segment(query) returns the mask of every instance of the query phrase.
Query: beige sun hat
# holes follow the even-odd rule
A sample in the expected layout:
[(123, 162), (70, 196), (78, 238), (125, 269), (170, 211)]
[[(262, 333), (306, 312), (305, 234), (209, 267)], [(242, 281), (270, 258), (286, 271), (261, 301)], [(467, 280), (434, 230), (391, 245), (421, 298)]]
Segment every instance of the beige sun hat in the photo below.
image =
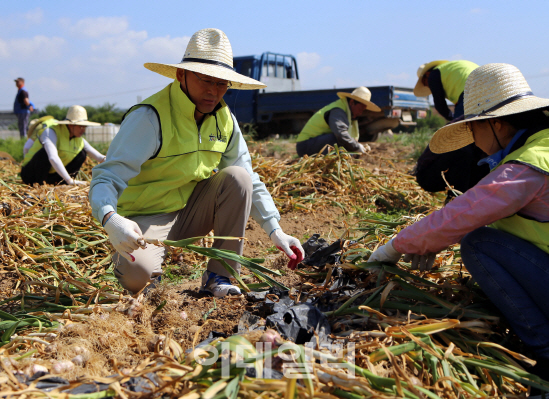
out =
[(423, 97), (430, 96), (431, 92), (430, 88), (422, 83), (422, 79), (425, 73), (431, 69), (439, 65), (450, 62), (446, 60), (437, 60), (424, 64), (419, 67), (417, 72), (418, 80), (416, 84), (413, 92), (415, 96), (419, 97)]
[(67, 114), (65, 119), (58, 122), (58, 124), (66, 124), (84, 126), (96, 126), (100, 125), (100, 123), (88, 121), (87, 110), (83, 107), (78, 105), (74, 105), (68, 108)]
[(515, 66), (501, 63), (485, 64), (474, 70), (467, 79), (464, 91), (464, 119), (445, 126), (438, 130), (431, 139), (429, 146), (434, 153), (444, 153), (462, 148), (474, 142), (473, 135), (466, 122), (494, 118), (549, 107), (549, 99), (545, 99), (534, 96), (529, 85), (520, 71)]
[(178, 68), (200, 73), (220, 79), (231, 81), (231, 89), (250, 90), (268, 87), (266, 85), (258, 81), (238, 73), (234, 71), (232, 47), (225, 33), (218, 29), (209, 28), (198, 31), (191, 38), (188, 44), (181, 62), (177, 64), (147, 63), (144, 64), (145, 68), (172, 79), (176, 79), (176, 72)]
[(345, 98), (349, 98), (361, 103), (365, 105), (367, 110), (376, 111), (382, 111), (377, 105), (370, 101), (371, 99), (371, 93), (368, 88), (362, 86), (355, 89), (352, 93), (344, 92), (337, 92), (338, 97), (342, 99)]

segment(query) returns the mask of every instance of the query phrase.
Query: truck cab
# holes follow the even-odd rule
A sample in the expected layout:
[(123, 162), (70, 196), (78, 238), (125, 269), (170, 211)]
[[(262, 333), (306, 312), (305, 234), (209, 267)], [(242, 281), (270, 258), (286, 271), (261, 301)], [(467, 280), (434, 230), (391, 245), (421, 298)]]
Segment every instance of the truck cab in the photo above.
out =
[(258, 56), (257, 55), (234, 57), (233, 64), (236, 72), (262, 82), (268, 86), (264, 89), (258, 90), (228, 90), (224, 97), (225, 101), (229, 106), (239, 122), (240, 123), (256, 123), (257, 115), (257, 96), (259, 93), (276, 92), (289, 92), (301, 90), (297, 67), (297, 62), (294, 56), (266, 52)]
[(268, 88), (262, 89), (262, 93), (269, 92), (273, 92), (294, 91), (301, 90), (297, 67), (297, 62), (294, 56), (288, 55), (266, 52), (259, 56), (249, 56), (235, 57), (233, 61), (236, 72), (262, 82), (266, 84)]

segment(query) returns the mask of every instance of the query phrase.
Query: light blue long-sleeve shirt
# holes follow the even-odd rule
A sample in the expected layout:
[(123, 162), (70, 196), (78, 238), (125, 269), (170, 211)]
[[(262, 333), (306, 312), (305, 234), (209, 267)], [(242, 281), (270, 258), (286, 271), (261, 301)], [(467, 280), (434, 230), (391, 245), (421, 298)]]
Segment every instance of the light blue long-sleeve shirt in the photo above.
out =
[[(93, 168), (93, 176), (90, 186), (89, 197), (94, 217), (101, 222), (106, 214), (112, 211), (116, 212), (118, 199), (126, 188), (129, 180), (139, 174), (143, 163), (156, 154), (160, 146), (160, 128), (158, 118), (154, 111), (149, 107), (139, 107), (125, 118), (107, 153), (107, 160)], [(229, 166), (241, 166), (250, 174), (253, 186), (251, 215), (254, 220), (259, 223), (268, 235), (279, 226), (280, 215), (266, 186), (261, 181), (258, 174), (253, 172), (250, 153), (233, 114), (234, 130), (229, 144), (221, 159), (219, 166), (220, 170)]]

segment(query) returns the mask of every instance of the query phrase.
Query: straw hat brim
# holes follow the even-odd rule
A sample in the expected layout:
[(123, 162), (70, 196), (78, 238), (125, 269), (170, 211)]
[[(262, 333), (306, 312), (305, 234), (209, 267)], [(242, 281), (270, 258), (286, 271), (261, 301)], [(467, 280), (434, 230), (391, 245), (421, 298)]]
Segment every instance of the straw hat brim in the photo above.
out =
[(439, 129), (433, 136), (430, 141), (429, 146), (433, 153), (444, 153), (460, 149), (474, 142), (473, 134), (467, 126), (466, 122), (489, 119), (509, 115), (517, 114), (528, 111), (549, 107), (549, 99), (545, 99), (533, 96), (529, 96), (515, 101), (501, 107), (485, 115), (479, 116), (466, 117), (462, 120), (445, 126)]
[(428, 63), (423, 67), (421, 72), (418, 77), (418, 80), (414, 88), (413, 92), (415, 96), (419, 97), (423, 97), (430, 96), (431, 92), (430, 88), (422, 83), (422, 79), (425, 73), (436, 66), (449, 62), (450, 61), (444, 60), (435, 60), (437, 61), (432, 61)]
[(381, 108), (374, 103), (352, 94), (347, 92), (337, 92), (337, 96), (342, 99), (345, 98), (350, 98), (365, 105), (367, 110), (376, 111), (381, 111)]
[(88, 121), (77, 121), (75, 122), (67, 120), (61, 120), (63, 121), (58, 121), (57, 125), (58, 124), (74, 125), (83, 126), (99, 126), (102, 124), (100, 123)]
[(13, 157), (13, 156), (6, 152), (2, 151), (0, 151), (0, 160), (4, 159), (7, 160), (11, 161), (12, 163), (16, 163), (16, 161)]
[(172, 79), (176, 79), (176, 73), (177, 69), (183, 69), (207, 75), (220, 79), (226, 80), (231, 82), (231, 89), (246, 90), (253, 90), (268, 87), (263, 83), (238, 73), (230, 69), (221, 66), (196, 62), (183, 62), (185, 63), (173, 64), (151, 63), (145, 63), (144, 67), (152, 71)]

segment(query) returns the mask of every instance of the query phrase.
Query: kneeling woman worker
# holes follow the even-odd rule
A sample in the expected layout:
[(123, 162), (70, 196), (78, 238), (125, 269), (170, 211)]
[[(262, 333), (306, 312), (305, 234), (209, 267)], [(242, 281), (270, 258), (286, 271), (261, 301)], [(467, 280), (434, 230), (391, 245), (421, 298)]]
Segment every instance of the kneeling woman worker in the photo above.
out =
[(435, 254), (450, 245), (461, 241), (461, 253), (464, 264), (481, 288), (507, 319), (514, 331), (534, 352), (538, 362), (532, 373), (549, 380), (549, 243), (549, 119), (546, 109), (549, 105), (549, 100), (535, 97), (520, 71), (514, 66), (506, 64), (488, 64), (475, 69), (466, 80), (464, 99), (465, 120), (444, 126), (431, 138), (430, 147), (434, 153), (443, 153), (461, 148), (473, 142), (489, 156), (483, 160), (489, 164), (492, 171), (476, 185), (444, 207), (405, 229), (371, 255), (369, 261), (397, 262), (404, 253), (412, 256), (412, 268), (431, 269)]
[(59, 121), (52, 119), (47, 120), (38, 130), (36, 139), (25, 156), (22, 163), (21, 177), (24, 183), (31, 185), (35, 183), (79, 185), (86, 185), (86, 182), (80, 181), (74, 179), (88, 155), (100, 163), (105, 160), (105, 156), (96, 150), (82, 137), (85, 132), (86, 126), (97, 126), (101, 124), (88, 121), (86, 109), (78, 105), (69, 107), (65, 120)]

